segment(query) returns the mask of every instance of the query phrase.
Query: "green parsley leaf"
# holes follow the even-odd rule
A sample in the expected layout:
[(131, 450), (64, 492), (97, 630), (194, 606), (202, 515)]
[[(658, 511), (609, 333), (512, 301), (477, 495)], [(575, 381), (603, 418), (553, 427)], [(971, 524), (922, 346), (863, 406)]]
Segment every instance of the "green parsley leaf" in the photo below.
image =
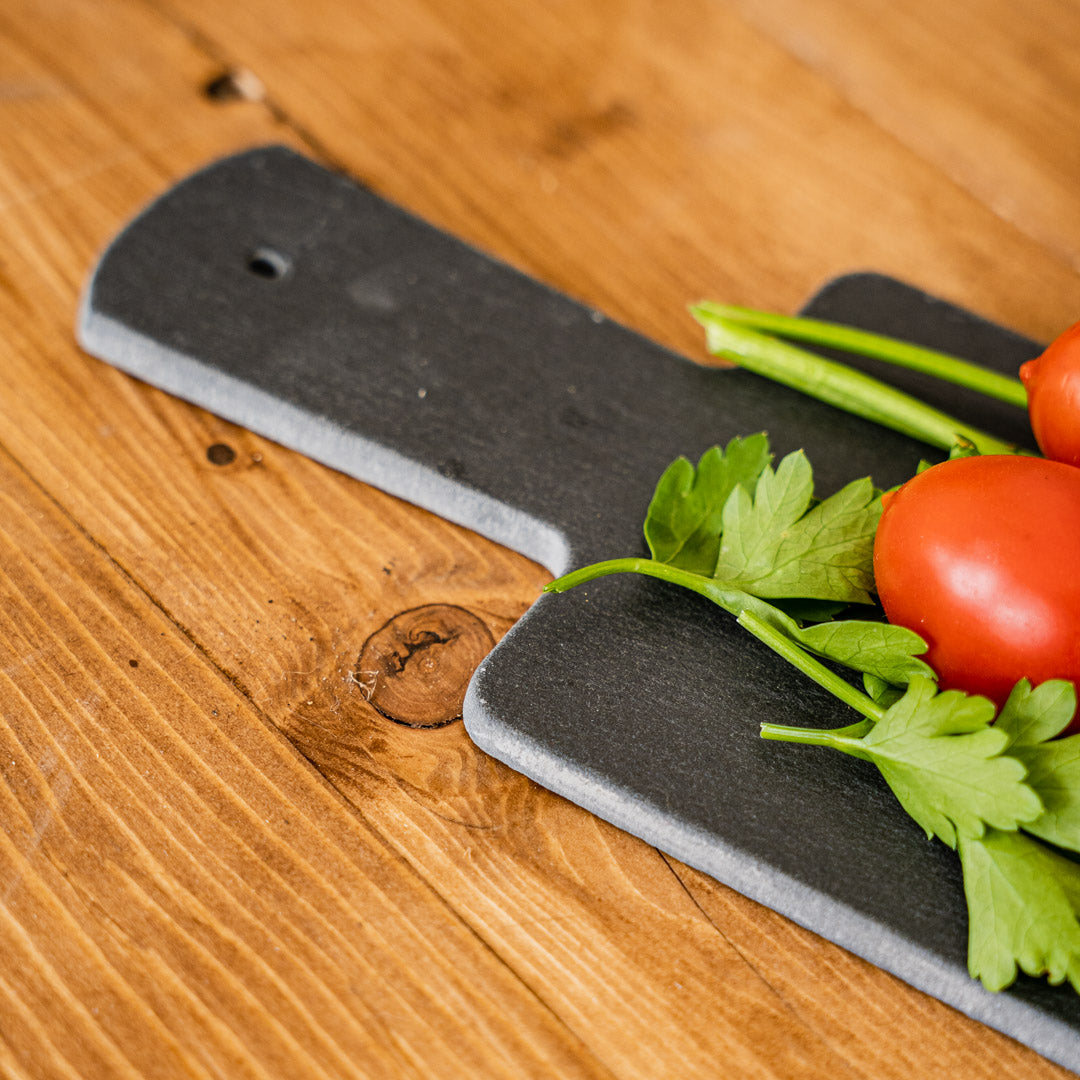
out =
[(840, 734), (821, 743), (876, 764), (901, 804), (930, 837), (936, 836), (955, 849), (958, 835), (978, 838), (987, 825), (1007, 830), (1032, 822), (1043, 813), (1042, 802), (1025, 781), (1025, 766), (1006, 753), (1010, 736), (991, 725), (995, 706), (987, 699), (954, 691), (937, 692), (934, 683), (922, 675), (914, 676), (905, 693), (861, 739)]
[(886, 623), (862, 620), (842, 620), (823, 623), (800, 629), (793, 639), (813, 653), (864, 673), (868, 673), (893, 686), (906, 686), (915, 675), (935, 679), (935, 672), (918, 656), (927, 650), (927, 644), (920, 636), (905, 628)]
[(1046, 749), (1043, 744), (1061, 734), (1072, 719), (1076, 710), (1076, 692), (1072, 683), (1065, 680), (1049, 680), (1033, 689), (1028, 679), (1022, 679), (1014, 687), (997, 720), (997, 726), (1009, 733), (1011, 753), (1035, 748)]
[(787, 455), (776, 469), (763, 468), (753, 495), (742, 486), (734, 489), (723, 509), (720, 551), (715, 577), (762, 598), (794, 597), (869, 604), (873, 587), (872, 556), (874, 534), (881, 512), (881, 502), (869, 478), (858, 479), (811, 508), (813, 497), (812, 470), (804, 454), (800, 451)]
[(1024, 826), (1026, 830), (1058, 846), (1080, 852), (1080, 735), (1057, 738), (1067, 727), (1076, 713), (1076, 690), (1071, 682), (1064, 680), (1050, 680), (1033, 689), (1027, 680), (1021, 680), (1014, 688), (1002, 709), (995, 726), (1007, 734), (1010, 740), (1008, 753), (1021, 761), (1028, 770), (1027, 782), (1037, 792), (1045, 807), (1044, 815)]
[(918, 656), (927, 650), (926, 642), (912, 631), (883, 622), (850, 619), (833, 621), (802, 627), (779, 606), (735, 590), (713, 584), (711, 592), (723, 598), (722, 606), (733, 612), (750, 611), (789, 640), (814, 655), (846, 666), (893, 688), (904, 686), (917, 675), (936, 680), (936, 673)]
[(969, 917), (968, 967), (972, 976), (980, 979), (988, 990), (998, 991), (1013, 983), (1019, 969), (1032, 976), (1046, 976), (1053, 985), (1067, 980), (1080, 992), (1080, 923), (1076, 917), (1080, 900), (1080, 866), (1023, 833), (988, 829), (981, 838), (962, 836), (959, 846)]
[(863, 674), (863, 683), (865, 691), (874, 702), (883, 708), (887, 708), (896, 703), (903, 695), (903, 689), (873, 673), (868, 672)]
[(714, 573), (719, 552), (723, 507), (737, 485), (752, 493), (762, 472), (772, 459), (766, 434), (761, 433), (743, 438), (733, 438), (724, 450), (716, 446), (704, 452), (696, 469), (686, 457), (677, 458), (665, 471), (658, 482), (644, 522), (644, 533), (654, 560), (709, 576)]

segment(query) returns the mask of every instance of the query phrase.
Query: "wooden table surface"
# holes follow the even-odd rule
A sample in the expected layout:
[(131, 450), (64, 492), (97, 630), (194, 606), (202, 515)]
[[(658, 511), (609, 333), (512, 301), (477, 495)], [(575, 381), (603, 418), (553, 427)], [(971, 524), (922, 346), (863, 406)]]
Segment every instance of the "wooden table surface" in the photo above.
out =
[[(549, 793), (475, 750), (459, 722), (431, 730), (396, 724), (373, 707), (354, 671), (364, 642), (397, 614), (433, 604), (463, 607), (498, 637), (536, 598), (547, 572), (521, 557), (138, 383), (79, 351), (72, 333), (79, 292), (97, 252), (146, 200), (217, 155), (280, 140), (350, 173), (411, 210), (692, 357), (703, 351), (684, 304), (703, 297), (790, 311), (832, 274), (880, 269), (1044, 340), (1080, 316), (1080, 4), (1075, 0), (532, 0), (4, 0), (0, 13), (0, 1069), (2, 1077), (587, 1077), (1042, 1078), (1065, 1075), (1045, 1060)], [(444, 698), (452, 702), (458, 665), (446, 656)], [(408, 671), (395, 710), (410, 719)]]

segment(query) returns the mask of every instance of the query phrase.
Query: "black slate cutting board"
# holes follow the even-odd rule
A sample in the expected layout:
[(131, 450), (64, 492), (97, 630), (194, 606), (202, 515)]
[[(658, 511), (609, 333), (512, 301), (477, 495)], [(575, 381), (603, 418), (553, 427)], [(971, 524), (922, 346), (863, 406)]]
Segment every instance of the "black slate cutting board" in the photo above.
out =
[[(78, 336), (88, 351), (166, 390), (534, 557), (556, 573), (597, 559), (645, 553), (639, 527), (656, 478), (672, 458), (697, 455), (735, 435), (768, 430), (777, 455), (805, 447), (822, 495), (863, 474), (886, 487), (909, 477), (927, 447), (741, 372), (699, 367), (421, 222), (353, 182), (278, 146), (219, 161), (168, 192), (124, 230), (103, 256), (84, 297)], [(756, 736), (760, 721), (837, 726), (851, 716), (701, 598), (648, 579), (619, 577), (538, 601), (481, 666), (466, 698), (465, 723), (475, 742), (498, 758), (629, 831), (1074, 1069), (1080, 1069), (1080, 997), (1026, 978), (1006, 994), (990, 995), (966, 975), (965, 909), (957, 861), (941, 844), (927, 842), (866, 763), (813, 748), (765, 743)], [(856, 274), (829, 283), (806, 308), (814, 315), (907, 337), (1010, 372), (1039, 351), (1035, 343), (879, 274)], [(1019, 441), (1031, 441), (1023, 413), (911, 374), (888, 371), (886, 377), (940, 406)]]

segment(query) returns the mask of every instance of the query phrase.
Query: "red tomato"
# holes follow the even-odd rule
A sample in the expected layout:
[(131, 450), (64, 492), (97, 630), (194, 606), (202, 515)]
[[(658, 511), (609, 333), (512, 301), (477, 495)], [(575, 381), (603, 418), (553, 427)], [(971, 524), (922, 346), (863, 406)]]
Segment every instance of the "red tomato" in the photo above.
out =
[(1035, 684), (1054, 677), (1080, 682), (1080, 469), (1034, 457), (992, 455), (946, 461), (916, 476), (888, 498), (875, 538), (874, 567), (878, 592), (889, 621), (919, 633), (930, 645), (926, 660), (939, 673), (941, 686), (985, 695), (1001, 705), (1021, 676)]
[(1080, 464), (1080, 321), (1063, 333), (1038, 357), (1022, 365), (1019, 374), (1027, 392), (1029, 419), (1038, 444), (1046, 458), (1076, 466)]

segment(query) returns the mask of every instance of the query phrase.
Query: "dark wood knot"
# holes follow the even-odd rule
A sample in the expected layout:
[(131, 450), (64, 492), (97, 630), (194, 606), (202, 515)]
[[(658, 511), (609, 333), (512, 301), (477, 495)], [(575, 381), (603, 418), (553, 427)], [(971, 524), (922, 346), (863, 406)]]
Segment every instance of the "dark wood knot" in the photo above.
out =
[(367, 639), (359, 657), (355, 678), (366, 697), (382, 715), (400, 724), (420, 728), (440, 727), (461, 718), (463, 702), (468, 682), (478, 664), (494, 645), (494, 640), (485, 623), (470, 612), (456, 605), (432, 604), (404, 611), (391, 619)]

